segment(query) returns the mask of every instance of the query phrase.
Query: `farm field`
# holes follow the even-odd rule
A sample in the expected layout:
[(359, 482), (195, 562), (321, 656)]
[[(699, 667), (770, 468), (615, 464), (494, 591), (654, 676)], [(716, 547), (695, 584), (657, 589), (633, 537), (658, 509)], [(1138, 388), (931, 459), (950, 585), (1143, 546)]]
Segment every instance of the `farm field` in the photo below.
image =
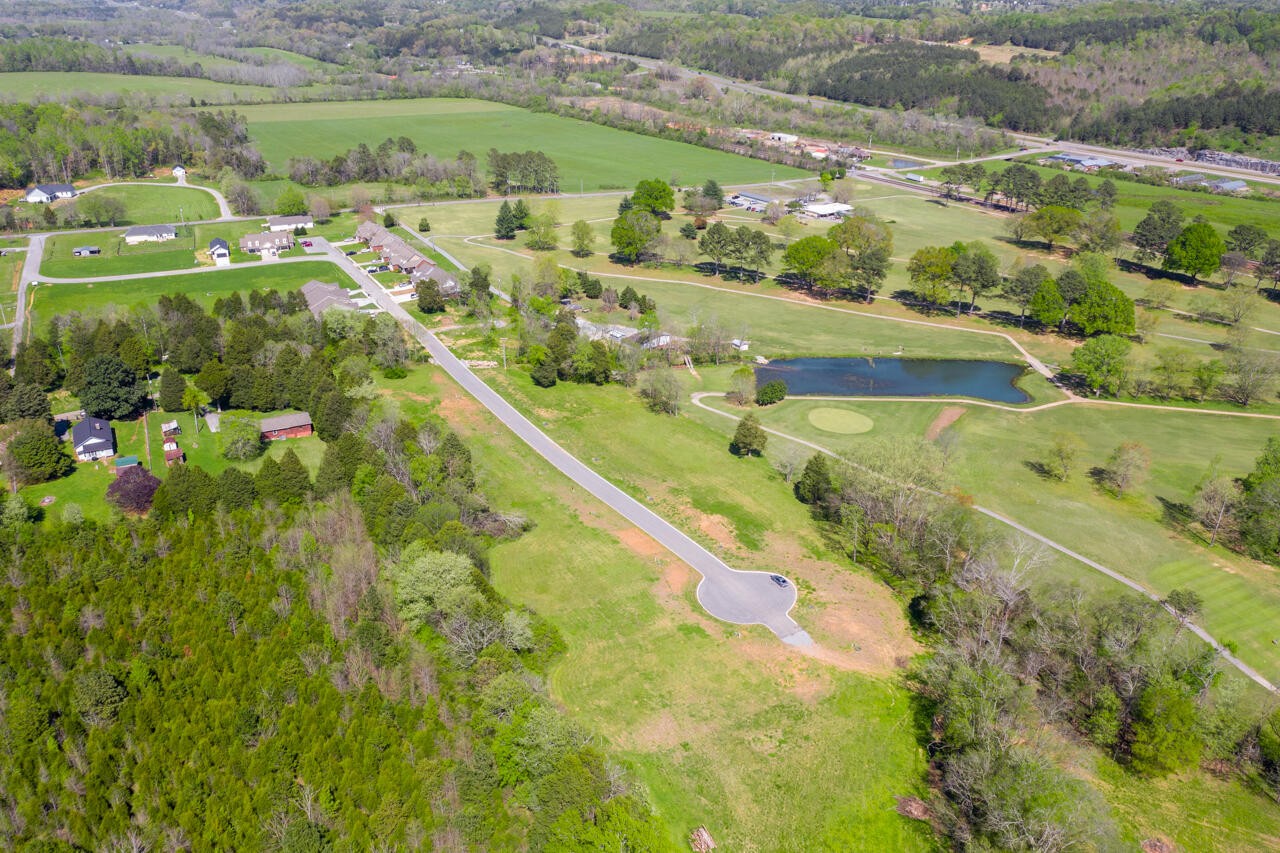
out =
[(802, 177), (806, 172), (681, 143), (646, 137), (571, 119), (532, 112), (491, 102), (462, 99), (418, 99), (404, 100), (277, 105), (240, 111), (248, 121), (249, 133), (274, 171), (283, 172), (291, 156), (328, 158), (365, 142), (372, 147), (386, 138), (407, 135), (422, 149), (440, 158), (452, 158), (459, 150), (469, 150), (482, 161), (490, 146), (505, 150), (542, 150), (557, 162), (563, 191), (627, 189), (659, 168), (660, 177), (688, 183), (713, 175), (726, 184), (768, 180), (773, 171), (778, 179)]
[(274, 97), (276, 91), (270, 87), (220, 83), (198, 78), (150, 76), (84, 72), (0, 72), (0, 99), (11, 102), (22, 102), (46, 98), (69, 99), (79, 95), (118, 95), (131, 103), (181, 104), (193, 99), (205, 105), (263, 101)]
[(193, 64), (199, 63), (204, 69), (244, 67), (245, 63), (230, 58), (203, 53), (178, 45), (147, 43), (137, 43), (124, 46), (124, 50), (132, 54), (156, 57), (164, 59), (174, 59), (184, 63)]
[[(317, 436), (270, 442), (262, 456), (244, 463), (234, 463), (224, 457), (218, 435), (210, 433), (202, 422), (199, 435), (194, 432), (191, 412), (171, 413), (152, 411), (131, 421), (113, 421), (119, 456), (135, 455), (154, 474), (163, 481), (169, 470), (164, 463), (161, 423), (177, 419), (183, 431), (177, 440), (187, 456), (187, 463), (198, 465), (214, 476), (226, 468), (234, 466), (255, 474), (265, 458), (279, 459), (289, 449), (293, 449), (303, 464), (315, 475), (325, 446)], [(47, 517), (57, 517), (70, 504), (77, 505), (87, 518), (105, 521), (116, 511), (104, 499), (108, 486), (114, 479), (114, 459), (77, 464), (75, 470), (65, 478), (25, 487), (19, 491), (33, 505), (44, 504)], [(273, 413), (229, 412), (223, 416), (236, 415), (259, 421)]]
[[(773, 407), (755, 410), (764, 425), (839, 452), (864, 451), (879, 440), (927, 437), (939, 417), (961, 415), (946, 430), (954, 483), (982, 504), (1119, 571), (1163, 595), (1176, 588), (1193, 588), (1206, 601), (1201, 623), (1220, 640), (1238, 643), (1241, 658), (1274, 681), (1280, 681), (1280, 629), (1280, 600), (1275, 569), (1218, 548), (1210, 549), (1200, 537), (1179, 535), (1167, 519), (1164, 505), (1190, 505), (1195, 487), (1215, 463), (1218, 471), (1234, 477), (1249, 473), (1268, 436), (1275, 434), (1279, 421), (1074, 404), (1037, 412), (1009, 412), (978, 406), (956, 406), (933, 402), (819, 401), (795, 397)], [(1151, 450), (1150, 478), (1123, 499), (1113, 497), (1091, 481), (1089, 469), (1104, 466), (1111, 451), (1123, 441), (1139, 441)], [(1041, 476), (1034, 467), (1048, 458), (1052, 442), (1062, 433), (1077, 436), (1084, 445), (1071, 478), (1065, 483)], [(874, 426), (865, 433), (846, 434), (832, 430), (816, 413), (834, 410), (869, 418)], [(1052, 571), (1103, 589), (1112, 583), (1066, 557), (1056, 560)], [(705, 402), (738, 418), (744, 411), (714, 398)], [(707, 421), (729, 437), (735, 422), (718, 417)], [(726, 370), (707, 380), (708, 387), (728, 387)], [(1212, 451), (1205, 450), (1205, 433), (1212, 429)], [(787, 443), (779, 439), (773, 453), (784, 453)]]
[(356, 287), (347, 274), (327, 261), (307, 261), (214, 269), (206, 272), (108, 282), (73, 284), (47, 284), (30, 289), (33, 315), (29, 328), (36, 328), (57, 314), (75, 311), (87, 314), (106, 311), (111, 308), (129, 308), (150, 304), (161, 295), (183, 293), (203, 305), (211, 305), (216, 299), (233, 291), (247, 292), (252, 289), (274, 289), (283, 292), (299, 288), (311, 279), (339, 283), (348, 288)]
[[(608, 412), (596, 411), (595, 390), (561, 385), (552, 431), (584, 435), (616, 414), (626, 413), (625, 434), (645, 423), (631, 448), (656, 466), (640, 475), (634, 468), (624, 475), (635, 491), (651, 491), (658, 507), (673, 508), (696, 533), (699, 516), (724, 546), (736, 565), (763, 565), (785, 559), (808, 582), (803, 622), (831, 644), (838, 666), (790, 650), (760, 628), (740, 629), (713, 621), (692, 600), (695, 576), (543, 462), (433, 368), (415, 368), (407, 379), (379, 382), (404, 411), (416, 413), (433, 407), (469, 442), (483, 489), (495, 506), (524, 513), (535, 524), (529, 532), (491, 552), (492, 580), (501, 593), (535, 608), (564, 633), (567, 649), (550, 674), (553, 697), (636, 771), (681, 844), (691, 828), (705, 823), (725, 849), (848, 849), (937, 850), (924, 825), (904, 820), (893, 811), (893, 796), (920, 790), (924, 754), (916, 743), (909, 697), (892, 676), (894, 657), (915, 651), (897, 603), (873, 579), (835, 566), (781, 483), (765, 464), (742, 466), (732, 494), (716, 494), (724, 464), (704, 444), (710, 433), (682, 420), (664, 440), (624, 391), (609, 395)], [(590, 408), (586, 423), (576, 428), (574, 413)], [(678, 478), (667, 477), (683, 462), (693, 463)]]
[(311, 71), (335, 70), (339, 67), (333, 63), (290, 51), (267, 47), (250, 47), (238, 49), (237, 55), (254, 55), (262, 57), (273, 63), (289, 63)]
[(158, 184), (154, 186), (112, 186), (93, 190), (91, 194), (118, 199), (124, 205), (125, 215), (117, 224), (123, 225), (152, 224), (173, 224), (211, 219), (219, 217), (219, 209), (213, 196), (202, 190), (173, 185)]

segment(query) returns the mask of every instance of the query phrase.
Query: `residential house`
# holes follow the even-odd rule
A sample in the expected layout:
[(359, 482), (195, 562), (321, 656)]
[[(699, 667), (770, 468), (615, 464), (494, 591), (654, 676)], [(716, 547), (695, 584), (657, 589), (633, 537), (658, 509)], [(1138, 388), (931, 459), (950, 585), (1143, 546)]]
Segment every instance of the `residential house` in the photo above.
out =
[(230, 250), (228, 242), (222, 238), (213, 238), (209, 243), (208, 253), (210, 258), (217, 265), (221, 266), (230, 264)]
[(312, 420), (307, 412), (280, 415), (262, 419), (260, 423), (261, 438), (268, 441), (309, 436), (313, 433)]
[(245, 235), (239, 239), (239, 248), (246, 253), (260, 254), (266, 256), (275, 256), (294, 247), (294, 240), (291, 232), (268, 232)]
[(308, 214), (300, 215), (274, 216), (267, 216), (266, 226), (269, 231), (274, 232), (286, 231), (291, 232), (298, 228), (310, 229), (314, 227), (314, 218)]
[(302, 286), (301, 291), (313, 315), (319, 318), (328, 308), (336, 308), (353, 311), (358, 310), (358, 306), (350, 297), (344, 287), (333, 284), (312, 280)]
[(108, 421), (93, 417), (88, 417), (73, 425), (71, 432), (74, 452), (77, 459), (84, 462), (112, 456), (116, 453), (116, 444), (113, 428)]
[(184, 166), (180, 165), (173, 166), (171, 171), (173, 176), (177, 178), (183, 178), (186, 174), (186, 170)]
[(402, 238), (390, 232), (385, 228), (370, 221), (364, 221), (357, 228), (355, 238), (366, 243), (371, 250), (379, 252), (383, 263), (409, 276), (413, 283), (428, 278), (436, 281), (442, 296), (453, 297), (460, 294), (461, 288), (456, 278), (419, 253)]
[(169, 225), (144, 225), (128, 228), (124, 234), (124, 239), (127, 245), (135, 245), (145, 242), (163, 242), (176, 239), (176, 227)]
[(372, 221), (362, 221), (358, 226), (355, 233), (356, 239), (367, 244), (368, 248), (373, 251), (381, 251), (388, 239), (393, 239), (393, 235), (382, 226)]
[(84, 246), (74, 248), (72, 253), (74, 257), (83, 257), (100, 255), (100, 248), (96, 246)]
[(26, 191), (25, 201), (29, 203), (47, 203), (60, 199), (74, 198), (77, 194), (76, 188), (69, 184), (44, 184), (35, 186)]

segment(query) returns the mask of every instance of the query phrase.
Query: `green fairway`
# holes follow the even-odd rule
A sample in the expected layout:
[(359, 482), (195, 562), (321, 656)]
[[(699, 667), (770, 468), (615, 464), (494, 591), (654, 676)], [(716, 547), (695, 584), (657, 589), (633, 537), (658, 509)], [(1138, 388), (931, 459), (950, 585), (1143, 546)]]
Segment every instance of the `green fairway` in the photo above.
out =
[(415, 141), (420, 149), (444, 160), (464, 149), (480, 157), (482, 168), (485, 152), (493, 146), (501, 150), (541, 150), (557, 161), (562, 191), (629, 189), (640, 179), (657, 177), (686, 183), (701, 182), (710, 176), (726, 184), (769, 180), (772, 173), (779, 179), (801, 177), (806, 172), (686, 144), (647, 137), (584, 122), (483, 101), (462, 99), (403, 100), (276, 105), (240, 111), (248, 120), (250, 134), (275, 172), (284, 172), (290, 157), (328, 158), (364, 142), (373, 147), (386, 138), (407, 135)]
[(112, 186), (93, 190), (92, 195), (118, 199), (124, 205), (125, 215), (117, 224), (123, 225), (150, 224), (172, 224), (217, 218), (219, 214), (218, 204), (212, 195), (202, 190), (170, 184), (157, 184), (153, 186)]
[(33, 320), (29, 328), (40, 328), (40, 324), (58, 314), (74, 311), (91, 314), (107, 311), (111, 308), (127, 309), (153, 303), (159, 295), (183, 293), (201, 304), (210, 305), (217, 298), (233, 291), (244, 293), (252, 289), (274, 289), (282, 292), (296, 289), (312, 279), (341, 284), (348, 289), (355, 286), (347, 274), (326, 260), (213, 269), (199, 273), (84, 284), (45, 284), (33, 289)]
[[(799, 616), (844, 663), (833, 666), (790, 649), (759, 628), (742, 629), (712, 620), (691, 601), (697, 576), (538, 459), (435, 369), (417, 368), (404, 380), (383, 382), (404, 409), (418, 412), (440, 398), (438, 410), (469, 441), (484, 491), (496, 507), (522, 513), (533, 522), (532, 530), (492, 551), (492, 578), (499, 591), (549, 618), (566, 638), (567, 650), (550, 675), (552, 695), (635, 771), (680, 844), (692, 828), (705, 824), (725, 850), (937, 850), (926, 825), (897, 816), (893, 797), (923, 791), (924, 756), (915, 739), (911, 702), (890, 674), (893, 657), (914, 650), (897, 605), (875, 581), (829, 563), (825, 547), (778, 476), (759, 460), (734, 462), (715, 434), (683, 419), (669, 420), (645, 413), (626, 390), (557, 386), (554, 401), (530, 395), (540, 421), (551, 418), (555, 437), (580, 444), (602, 427), (629, 435), (628, 448), (600, 449), (603, 469), (654, 499), (654, 507), (699, 531), (697, 517), (716, 518), (761, 551), (734, 544), (728, 551), (735, 565), (754, 566), (787, 558), (787, 569), (811, 583)], [(624, 457), (652, 459), (643, 472), (623, 462)], [(885, 677), (856, 672), (876, 660)], [(857, 627), (861, 651), (850, 651)], [(601, 392), (608, 404), (595, 409)]]
[(42, 98), (66, 100), (79, 96), (117, 95), (132, 103), (182, 104), (193, 99), (205, 104), (221, 104), (265, 101), (275, 96), (276, 92), (272, 87), (220, 83), (198, 78), (149, 76), (83, 72), (0, 72), (0, 99), (12, 102), (30, 101)]

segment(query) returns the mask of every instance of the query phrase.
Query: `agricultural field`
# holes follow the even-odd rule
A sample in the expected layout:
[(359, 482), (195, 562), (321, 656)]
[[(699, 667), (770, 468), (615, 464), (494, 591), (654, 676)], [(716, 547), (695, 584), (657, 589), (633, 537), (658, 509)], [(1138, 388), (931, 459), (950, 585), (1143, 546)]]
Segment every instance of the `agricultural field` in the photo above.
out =
[(125, 50), (132, 54), (167, 59), (174, 59), (187, 64), (200, 64), (204, 69), (244, 67), (245, 63), (230, 58), (198, 52), (184, 46), (177, 45), (146, 43), (136, 43), (123, 46)]
[(461, 150), (469, 150), (482, 160), (490, 147), (506, 150), (542, 150), (558, 163), (562, 190), (568, 192), (631, 188), (641, 178), (653, 177), (654, 168), (660, 168), (660, 177), (687, 183), (713, 176), (727, 184), (767, 180), (773, 171), (778, 179), (802, 177), (806, 172), (694, 146), (637, 135), (584, 122), (483, 101), (460, 99), (418, 99), (381, 101), (275, 105), (241, 111), (248, 121), (250, 135), (274, 171), (284, 172), (290, 157), (305, 156), (328, 158), (365, 142), (372, 147), (389, 137), (410, 136), (420, 148), (440, 158), (451, 158)]
[(209, 268), (208, 272), (139, 278), (107, 282), (66, 284), (46, 284), (29, 289), (32, 306), (32, 321), (27, 328), (40, 328), (40, 324), (58, 314), (74, 311), (90, 314), (117, 308), (126, 309), (153, 303), (160, 295), (182, 293), (208, 307), (218, 298), (234, 291), (244, 293), (253, 289), (273, 289), (284, 292), (296, 289), (313, 279), (341, 284), (350, 289), (356, 286), (346, 273), (327, 261), (309, 261), (246, 266), (238, 268)]
[(203, 104), (223, 104), (259, 102), (271, 99), (277, 93), (271, 87), (221, 83), (199, 78), (148, 76), (83, 72), (0, 72), (0, 99), (11, 102), (22, 102), (43, 99), (70, 99), (80, 96), (116, 95), (132, 103), (146, 103), (182, 105), (194, 101)]
[(319, 72), (337, 70), (339, 66), (326, 61), (290, 51), (267, 47), (250, 47), (238, 49), (237, 54), (254, 55), (262, 57), (273, 63), (286, 63), (295, 65), (310, 71), (315, 71)]
[[(223, 457), (219, 436), (209, 432), (202, 420), (199, 434), (194, 431), (192, 414), (151, 411), (143, 416), (127, 421), (113, 421), (118, 456), (136, 455), (144, 466), (162, 480), (170, 469), (165, 467), (160, 424), (177, 419), (183, 431), (177, 440), (187, 456), (187, 463), (198, 465), (214, 476), (226, 468), (234, 466), (255, 474), (265, 458), (278, 459), (291, 448), (314, 476), (323, 454), (324, 443), (314, 436), (269, 443), (263, 455), (247, 462), (234, 463)], [(77, 505), (87, 518), (106, 521), (115, 510), (104, 499), (108, 485), (115, 479), (113, 458), (77, 464), (75, 470), (65, 478), (21, 488), (20, 493), (33, 505), (43, 506), (47, 517), (59, 517), (69, 504)], [(254, 420), (269, 417), (272, 413), (244, 412), (226, 412), (224, 416), (240, 416)]]

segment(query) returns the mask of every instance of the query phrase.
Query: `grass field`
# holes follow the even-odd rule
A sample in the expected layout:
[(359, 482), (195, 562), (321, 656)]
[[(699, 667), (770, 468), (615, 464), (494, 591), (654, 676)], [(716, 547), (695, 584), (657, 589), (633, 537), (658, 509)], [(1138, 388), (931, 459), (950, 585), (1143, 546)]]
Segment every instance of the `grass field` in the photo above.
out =
[[(178, 226), (175, 240), (158, 243), (148, 242), (130, 246), (123, 241), (123, 230), (108, 230), (92, 233), (55, 234), (47, 239), (41, 265), (41, 275), (52, 278), (77, 278), (135, 274), (187, 269), (202, 265), (195, 253), (206, 251), (211, 240), (217, 236), (228, 241), (233, 264), (262, 263), (262, 256), (239, 251), (239, 239), (246, 234), (259, 233), (261, 229), (256, 222), (213, 222), (196, 225)], [(77, 257), (72, 254), (75, 247), (94, 244), (102, 250), (102, 255)], [(351, 225), (339, 223), (333, 226), (350, 234)]]
[(230, 58), (201, 53), (181, 45), (169, 45), (150, 43), (137, 43), (124, 46), (125, 51), (133, 54), (149, 56), (165, 59), (174, 59), (187, 64), (199, 64), (206, 69), (219, 68), (232, 68), (243, 67), (245, 63)]
[(217, 269), (195, 274), (164, 276), (91, 284), (47, 284), (31, 289), (33, 318), (29, 328), (41, 328), (41, 324), (57, 314), (73, 311), (89, 314), (150, 304), (160, 295), (182, 293), (205, 305), (211, 305), (215, 299), (234, 291), (246, 292), (252, 289), (275, 289), (281, 291), (297, 289), (311, 279), (337, 283), (349, 288), (356, 286), (345, 273), (327, 261), (269, 264)]
[(13, 320), (20, 274), (26, 256), (24, 252), (7, 252), (0, 260), (0, 306), (3, 306), (3, 317), (0, 317), (0, 323), (6, 323)]
[(220, 83), (197, 78), (148, 76), (82, 72), (0, 72), (0, 99), (12, 102), (25, 102), (42, 98), (69, 99), (79, 96), (117, 95), (132, 103), (181, 104), (192, 100), (205, 104), (221, 104), (270, 100), (276, 93), (271, 87)]
[(459, 150), (469, 150), (482, 159), (490, 147), (506, 150), (542, 150), (557, 162), (562, 190), (631, 189), (639, 179), (656, 177), (690, 183), (713, 177), (725, 184), (767, 180), (773, 171), (779, 179), (804, 176), (802, 171), (685, 144), (641, 136), (572, 119), (528, 111), (491, 102), (461, 99), (421, 99), (387, 101), (275, 105), (242, 111), (248, 121), (250, 134), (273, 169), (282, 172), (291, 156), (331, 157), (363, 142), (373, 147), (387, 137), (410, 136), (420, 149), (440, 158), (452, 158)]
[(310, 71), (317, 71), (336, 70), (339, 66), (326, 61), (290, 51), (267, 47), (240, 48), (237, 54), (246, 54), (260, 56), (274, 63), (287, 63), (296, 65)]
[[(407, 413), (436, 407), (471, 446), (482, 487), (495, 506), (524, 513), (535, 523), (531, 531), (491, 551), (493, 581), (501, 592), (547, 616), (565, 636), (568, 648), (549, 676), (553, 697), (633, 768), (682, 844), (691, 828), (705, 824), (725, 850), (935, 850), (926, 826), (901, 819), (893, 810), (893, 796), (920, 791), (924, 759), (914, 737), (910, 699), (891, 677), (893, 657), (914, 650), (897, 605), (876, 582), (828, 563), (823, 545), (769, 467), (748, 461), (738, 470), (731, 493), (719, 494), (728, 456), (712, 434), (690, 423), (674, 422), (670, 432), (654, 429), (657, 417), (635, 412), (626, 392), (609, 393), (609, 406), (580, 422), (573, 412), (595, 405), (593, 389), (558, 385), (554, 414), (536, 403), (538, 420), (552, 419), (558, 437), (591, 435), (599, 428), (628, 436), (629, 452), (653, 461), (648, 470), (625, 474), (632, 491), (649, 491), (659, 509), (677, 511), (698, 536), (715, 545), (693, 520), (704, 515), (736, 565), (760, 565), (787, 557), (789, 571), (809, 584), (802, 621), (831, 645), (833, 665), (789, 649), (758, 628), (742, 630), (712, 620), (691, 601), (696, 577), (549, 467), (432, 368), (416, 368), (407, 379), (384, 383)], [(613, 474), (622, 453), (601, 449), (598, 461)], [(867, 634), (857, 635), (842, 620), (863, 625)], [(613, 414), (626, 415), (623, 425), (608, 425)]]
[(123, 225), (150, 224), (171, 224), (218, 218), (219, 211), (216, 201), (209, 193), (195, 188), (158, 184), (154, 186), (116, 186), (93, 190), (93, 194), (118, 199), (124, 204), (125, 216), (118, 224)]

